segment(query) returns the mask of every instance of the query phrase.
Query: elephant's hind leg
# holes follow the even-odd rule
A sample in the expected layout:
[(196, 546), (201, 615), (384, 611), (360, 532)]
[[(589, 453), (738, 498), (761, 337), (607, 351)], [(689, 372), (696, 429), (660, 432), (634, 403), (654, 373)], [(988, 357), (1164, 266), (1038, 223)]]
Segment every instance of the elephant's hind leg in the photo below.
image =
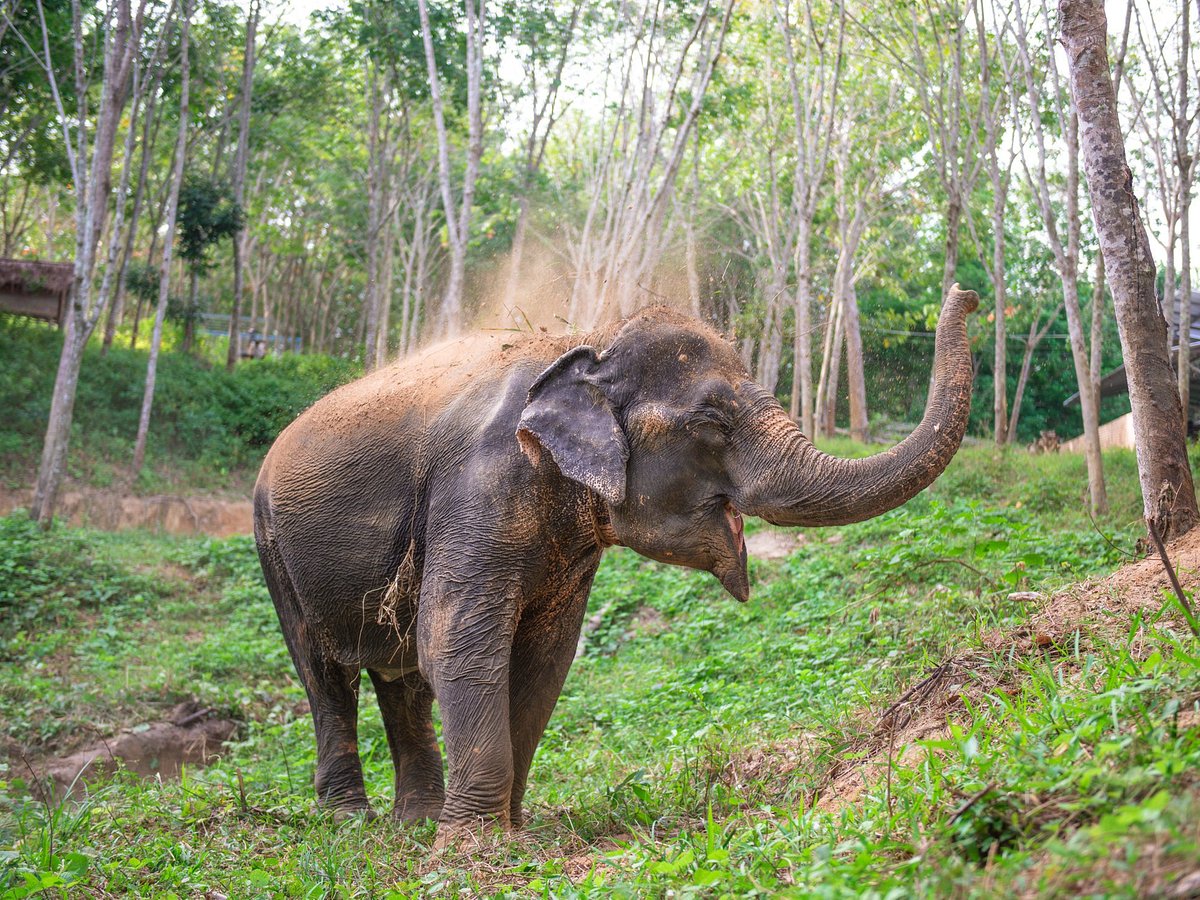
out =
[(432, 721), (433, 691), (420, 675), (412, 673), (396, 681), (387, 681), (376, 671), (368, 670), (376, 691), (395, 770), (395, 798), (393, 817), (406, 823), (439, 818), (444, 802), (443, 763)]
[(361, 670), (343, 665), (328, 657), (309, 630), (301, 614), (295, 589), (273, 545), (260, 543), (260, 557), (289, 651), (309, 699), (314, 725), (318, 753), (315, 784), (319, 802), (337, 812), (369, 811), (357, 743), (357, 711)]
[(365, 791), (357, 740), (357, 706), (361, 672), (323, 658), (311, 669), (305, 683), (313, 714), (317, 743), (318, 761), (314, 780), (319, 802), (337, 812), (351, 812), (371, 809)]

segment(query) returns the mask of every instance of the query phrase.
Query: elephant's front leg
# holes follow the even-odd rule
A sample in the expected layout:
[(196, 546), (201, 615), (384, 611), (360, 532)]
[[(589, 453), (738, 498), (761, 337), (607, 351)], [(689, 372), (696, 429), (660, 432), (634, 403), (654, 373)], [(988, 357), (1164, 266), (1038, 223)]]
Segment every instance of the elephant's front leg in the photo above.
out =
[(448, 783), (439, 822), (441, 839), (456, 831), (471, 831), (492, 824), (508, 829), (513, 772), (513, 757), (509, 713), (509, 670), (515, 603), (510, 593), (493, 590), (465, 596), (422, 597), (422, 607), (418, 617), (418, 645), (421, 671), (431, 686), (439, 706), (448, 767)]
[(534, 615), (523, 617), (519, 624), (510, 662), (510, 728), (513, 751), (513, 783), (510, 801), (510, 818), (514, 828), (523, 824), (522, 802), (533, 757), (561, 691), (575, 654), (586, 608), (591, 579), (589, 574), (585, 583), (566, 592), (551, 605)]

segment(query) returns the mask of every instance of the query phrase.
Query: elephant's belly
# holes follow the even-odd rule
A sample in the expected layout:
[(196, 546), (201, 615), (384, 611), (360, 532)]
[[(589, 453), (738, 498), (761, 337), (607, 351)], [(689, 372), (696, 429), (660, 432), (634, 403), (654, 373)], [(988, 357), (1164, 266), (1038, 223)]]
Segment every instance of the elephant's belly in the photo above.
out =
[(408, 670), (416, 668), (416, 601), (420, 585), (410, 585), (394, 575), (391, 579), (381, 576), (362, 579), (349, 579), (339, 584), (327, 580), (322, 583), (299, 586), (300, 604), (305, 622), (324, 648), (326, 655), (344, 665), (367, 667), (380, 671), (386, 669)]
[(415, 619), (406, 608), (391, 617), (385, 607), (383, 617), (368, 616), (365, 620), (359, 611), (338, 620), (326, 619), (313, 623), (330, 656), (343, 665), (365, 667), (386, 674), (394, 671), (396, 679), (417, 669), (416, 628)]
[(346, 665), (359, 665), (374, 668), (415, 668), (415, 617), (421, 580), (411, 551), (398, 559), (378, 550), (393, 538), (379, 523), (358, 522), (355, 528), (337, 529), (338, 541), (304, 541), (304, 553), (293, 553), (288, 569), (297, 591), (303, 618), (325, 649), (328, 656)]

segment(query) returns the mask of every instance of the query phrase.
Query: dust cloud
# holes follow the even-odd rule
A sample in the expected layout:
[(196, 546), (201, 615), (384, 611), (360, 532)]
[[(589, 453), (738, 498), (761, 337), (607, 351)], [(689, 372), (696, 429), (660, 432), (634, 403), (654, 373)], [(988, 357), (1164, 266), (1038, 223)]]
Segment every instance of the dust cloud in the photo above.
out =
[(603, 297), (586, 285), (579, 286), (583, 296), (576, 298), (575, 313), (572, 318), (571, 302), (577, 274), (564, 256), (547, 247), (527, 245), (521, 258), (519, 279), (510, 291), (511, 256), (498, 257), (470, 288), (478, 299), (476, 312), (469, 328), (486, 332), (520, 332), (559, 335), (585, 332), (648, 307), (664, 306), (688, 313), (692, 307), (685, 268), (664, 259), (648, 283), (626, 286), (632, 299), (622, 311), (618, 289), (608, 289)]

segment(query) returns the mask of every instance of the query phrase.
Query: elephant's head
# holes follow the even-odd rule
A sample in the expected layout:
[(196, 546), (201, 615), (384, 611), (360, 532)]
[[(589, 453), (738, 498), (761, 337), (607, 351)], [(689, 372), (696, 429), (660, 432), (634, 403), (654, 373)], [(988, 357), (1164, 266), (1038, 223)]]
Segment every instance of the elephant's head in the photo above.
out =
[(602, 497), (616, 540), (653, 559), (711, 571), (739, 601), (749, 596), (742, 514), (756, 515), (776, 525), (838, 525), (864, 520), (902, 504), (932, 482), (948, 464), (959, 445), (968, 421), (973, 372), (964, 319), (978, 304), (977, 294), (954, 287), (945, 302), (937, 329), (933, 386), (921, 425), (899, 445), (866, 459), (846, 460), (819, 452), (768, 392), (754, 383), (729, 342), (697, 321), (666, 310), (646, 311), (627, 321), (602, 353), (583, 345), (565, 353), (534, 381), (517, 431), (522, 447), (536, 459), (545, 448), (563, 474)]

